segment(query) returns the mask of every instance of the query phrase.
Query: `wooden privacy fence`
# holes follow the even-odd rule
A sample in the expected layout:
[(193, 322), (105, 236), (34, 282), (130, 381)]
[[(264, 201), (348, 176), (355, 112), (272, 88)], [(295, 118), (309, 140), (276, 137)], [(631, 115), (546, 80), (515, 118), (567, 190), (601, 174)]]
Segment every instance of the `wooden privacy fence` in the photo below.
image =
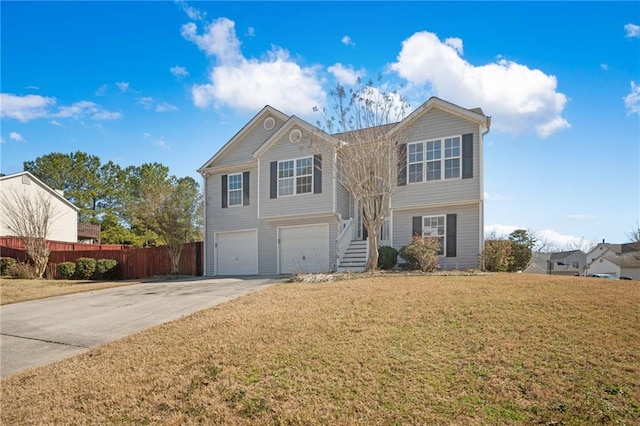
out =
[[(88, 251), (123, 250), (128, 247), (124, 245), (90, 244), (65, 242), (48, 240), (47, 242), (51, 251)], [(17, 237), (9, 236), (0, 237), (0, 246), (17, 249), (25, 249), (23, 240)]]
[[(148, 248), (128, 248), (117, 250), (51, 251), (49, 258), (49, 263), (47, 267), (47, 277), (56, 279), (57, 273), (57, 265), (63, 262), (73, 262), (82, 257), (97, 259), (115, 259), (118, 263), (119, 278), (124, 280), (131, 279), (137, 279), (155, 276), (168, 275), (172, 273), (171, 267), (172, 263), (166, 246)], [(184, 243), (179, 268), (180, 275), (202, 276), (203, 272), (203, 242)], [(1, 256), (13, 257), (20, 260), (24, 260), (28, 257), (24, 251), (4, 247), (0, 247)]]

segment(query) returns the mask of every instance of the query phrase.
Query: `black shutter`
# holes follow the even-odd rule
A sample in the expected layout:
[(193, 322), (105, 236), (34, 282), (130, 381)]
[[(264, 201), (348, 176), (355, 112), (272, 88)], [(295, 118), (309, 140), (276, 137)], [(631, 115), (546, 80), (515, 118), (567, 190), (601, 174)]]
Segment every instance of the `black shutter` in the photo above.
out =
[(398, 167), (397, 186), (403, 186), (407, 184), (407, 144), (402, 144), (398, 146)]
[(248, 206), (250, 203), (250, 191), (249, 176), (249, 172), (247, 171), (248, 172), (243, 172), (243, 183), (242, 181), (243, 189), (243, 206)]
[(227, 184), (228, 175), (222, 175), (222, 208), (227, 208), (228, 206), (228, 195), (227, 197), (228, 191), (228, 182)]
[(277, 161), (274, 161), (270, 163), (270, 198), (272, 199), (277, 198), (278, 182), (278, 170)]
[(462, 178), (464, 179), (473, 178), (473, 134), (463, 134), (462, 137)]
[(412, 235), (413, 236), (417, 236), (415, 235), (422, 237), (422, 225), (423, 221), (422, 216), (417, 216), (412, 218), (413, 223), (412, 230), (413, 228)]
[(446, 217), (446, 257), (455, 257), (458, 255), (456, 253), (457, 249), (456, 245), (457, 237), (457, 214), (448, 214)]
[(313, 181), (314, 179), (313, 188), (313, 193), (318, 194), (322, 192), (322, 157), (320, 154), (316, 154), (313, 158), (314, 165), (313, 174)]

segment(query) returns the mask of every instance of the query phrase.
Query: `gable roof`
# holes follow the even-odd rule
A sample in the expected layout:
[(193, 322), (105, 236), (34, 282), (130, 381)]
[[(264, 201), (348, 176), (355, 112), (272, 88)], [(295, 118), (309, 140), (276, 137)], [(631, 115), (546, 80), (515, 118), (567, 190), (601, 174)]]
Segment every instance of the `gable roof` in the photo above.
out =
[(624, 268), (640, 268), (640, 252), (631, 252), (615, 256), (605, 255), (603, 258), (618, 266)]
[(286, 122), (290, 117), (269, 105), (266, 105), (239, 131), (219, 150), (197, 170), (199, 173), (203, 174), (205, 169), (211, 166), (213, 162), (214, 162), (220, 158), (232, 147), (238, 143), (254, 124), (258, 122), (266, 115), (270, 114)]
[(578, 252), (584, 254), (581, 250), (569, 250), (571, 251), (567, 251), (551, 253), (550, 259), (553, 260), (562, 260)]
[(317, 127), (312, 125), (298, 117), (294, 115), (290, 117), (287, 121), (252, 154), (253, 158), (258, 158), (288, 131), (295, 126), (301, 127), (302, 129), (322, 138), (331, 143), (335, 143), (335, 139), (330, 135), (326, 133)]
[(22, 178), (22, 176), (27, 176), (34, 182), (38, 185), (56, 198), (64, 204), (78, 212), (80, 209), (64, 197), (61, 193), (50, 187), (41, 181), (34, 175), (27, 171), (17, 173), (0, 177), (0, 182), (17, 178)]
[(445, 111), (463, 118), (477, 123), (489, 130), (491, 122), (491, 117), (485, 115), (480, 108), (467, 109), (436, 97), (431, 97), (424, 103), (405, 118), (389, 131), (386, 137), (390, 137), (397, 132), (401, 130), (432, 109), (436, 108)]

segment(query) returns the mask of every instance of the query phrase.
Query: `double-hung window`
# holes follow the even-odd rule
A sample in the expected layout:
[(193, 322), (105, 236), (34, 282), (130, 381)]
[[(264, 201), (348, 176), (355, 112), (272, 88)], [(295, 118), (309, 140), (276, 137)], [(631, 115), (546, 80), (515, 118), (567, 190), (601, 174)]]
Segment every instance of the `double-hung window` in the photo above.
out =
[(435, 181), (445, 179), (453, 179), (461, 177), (461, 140), (460, 136), (446, 138), (408, 144), (407, 156), (408, 172), (408, 182), (412, 183), (428, 181)]
[(438, 255), (443, 255), (445, 252), (445, 225), (446, 223), (444, 214), (437, 216), (423, 216), (422, 221), (423, 219), (422, 234), (423, 238), (429, 237), (437, 239), (439, 243), (439, 248)]
[(228, 206), (243, 206), (243, 181), (242, 172), (237, 174), (232, 174), (228, 175)]
[(278, 197), (284, 196), (311, 193), (313, 189), (313, 157), (307, 157), (298, 159), (282, 161), (278, 162)]

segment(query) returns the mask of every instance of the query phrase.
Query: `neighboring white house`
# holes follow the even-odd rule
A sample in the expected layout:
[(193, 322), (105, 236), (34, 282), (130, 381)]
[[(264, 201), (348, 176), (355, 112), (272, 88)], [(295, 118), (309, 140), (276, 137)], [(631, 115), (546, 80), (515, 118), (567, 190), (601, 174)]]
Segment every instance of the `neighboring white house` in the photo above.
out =
[[(24, 196), (35, 199), (41, 194), (52, 199), (52, 207), (53, 219), (50, 233), (47, 239), (49, 240), (67, 242), (78, 242), (78, 208), (70, 202), (64, 198), (62, 194), (46, 185), (27, 171), (0, 177), (0, 202), (13, 202), (15, 193), (19, 198)], [(10, 228), (4, 215), (0, 213), (0, 236), (16, 236), (15, 232)]]
[(640, 281), (640, 252), (636, 243), (614, 244), (602, 242), (592, 249), (587, 255), (587, 275), (590, 276), (597, 274), (607, 274), (617, 278), (625, 277)]
[[(197, 171), (204, 177), (205, 213), (205, 275), (263, 275), (362, 269), (366, 259), (366, 234), (363, 230), (360, 210), (353, 198), (337, 179), (335, 171), (335, 154), (314, 148), (314, 144), (340, 144), (339, 135), (330, 135), (296, 116), (289, 116), (269, 106), (265, 107)], [(479, 108), (469, 109), (432, 97), (402, 121), (386, 127), (388, 137), (397, 137), (398, 152), (404, 160), (398, 170), (398, 190), (391, 200), (391, 205), (377, 245), (399, 248), (410, 243), (413, 234), (436, 236), (441, 242), (440, 265), (446, 269), (476, 268), (483, 245), (484, 200), (483, 195), (483, 138), (489, 130), (491, 120)]]
[(533, 253), (529, 266), (522, 272), (526, 273), (541, 274), (564, 275), (582, 275), (585, 269), (586, 257), (585, 253), (580, 250), (567, 251), (551, 253)]

